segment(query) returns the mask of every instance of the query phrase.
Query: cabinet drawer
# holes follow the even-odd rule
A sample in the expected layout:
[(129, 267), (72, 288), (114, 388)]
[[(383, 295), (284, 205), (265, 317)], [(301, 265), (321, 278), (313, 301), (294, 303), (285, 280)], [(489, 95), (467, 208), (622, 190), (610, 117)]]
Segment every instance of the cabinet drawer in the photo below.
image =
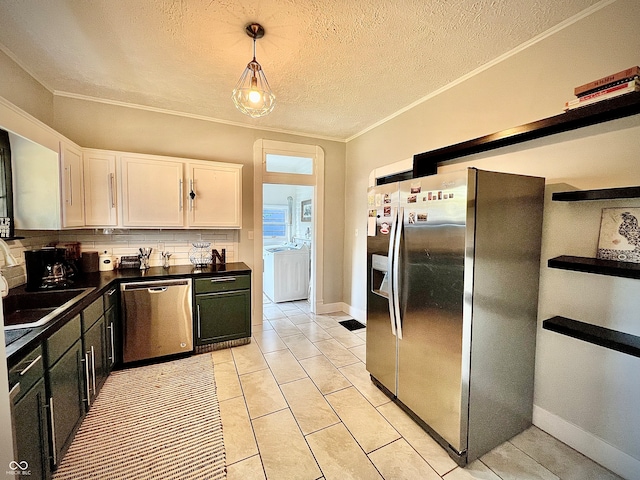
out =
[(249, 289), (251, 284), (250, 275), (227, 275), (216, 277), (195, 279), (195, 294), (205, 293), (231, 291)]
[(102, 316), (104, 312), (103, 301), (103, 297), (100, 297), (82, 311), (82, 331), (85, 332)]
[(80, 315), (77, 315), (50, 337), (46, 340), (47, 366), (50, 367), (77, 341), (78, 341), (81, 335), (81, 324)]
[(42, 347), (40, 345), (22, 358), (14, 367), (9, 370), (9, 385), (10, 391), (19, 383), (19, 391), (13, 399), (15, 402), (27, 393), (30, 388), (39, 380), (43, 377), (44, 369), (42, 354)]
[(103, 294), (104, 308), (105, 313), (110, 308), (116, 305), (117, 303), (117, 288), (113, 287)]

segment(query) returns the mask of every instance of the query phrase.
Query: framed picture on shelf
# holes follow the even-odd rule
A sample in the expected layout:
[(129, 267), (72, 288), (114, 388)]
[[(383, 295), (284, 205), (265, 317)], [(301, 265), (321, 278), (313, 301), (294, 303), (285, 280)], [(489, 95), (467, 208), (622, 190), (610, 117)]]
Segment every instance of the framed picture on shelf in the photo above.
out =
[(311, 208), (311, 200), (306, 200), (301, 202), (301, 221), (304, 222), (311, 222), (312, 209)]
[(640, 263), (640, 228), (639, 224), (640, 216), (640, 208), (636, 207), (631, 207), (627, 208), (604, 208), (602, 211), (601, 223), (597, 255), (598, 259)]

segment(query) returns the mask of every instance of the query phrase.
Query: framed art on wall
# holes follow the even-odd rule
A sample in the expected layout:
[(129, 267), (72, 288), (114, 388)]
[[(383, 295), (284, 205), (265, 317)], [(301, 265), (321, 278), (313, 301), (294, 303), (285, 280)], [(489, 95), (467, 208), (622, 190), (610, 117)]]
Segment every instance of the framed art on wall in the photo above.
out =
[(312, 213), (311, 204), (311, 200), (306, 200), (301, 202), (301, 221), (304, 222), (311, 222), (311, 211)]

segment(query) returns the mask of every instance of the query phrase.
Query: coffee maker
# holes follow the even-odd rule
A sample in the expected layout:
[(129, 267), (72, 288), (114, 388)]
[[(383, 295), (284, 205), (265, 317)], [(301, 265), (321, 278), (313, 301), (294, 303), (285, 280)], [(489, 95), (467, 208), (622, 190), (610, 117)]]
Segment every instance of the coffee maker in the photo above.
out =
[(70, 287), (73, 283), (72, 278), (74, 271), (65, 258), (66, 248), (46, 247), (38, 250), (24, 251), (25, 259), (27, 281), (25, 289), (28, 291), (36, 291), (46, 289), (57, 289)]

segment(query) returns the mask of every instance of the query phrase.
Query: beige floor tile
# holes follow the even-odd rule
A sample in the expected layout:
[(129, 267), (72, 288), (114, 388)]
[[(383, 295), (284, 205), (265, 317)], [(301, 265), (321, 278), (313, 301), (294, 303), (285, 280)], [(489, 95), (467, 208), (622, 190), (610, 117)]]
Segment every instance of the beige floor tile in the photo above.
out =
[(322, 476), (322, 472), (320, 471), (312, 454), (289, 409), (281, 411), (255, 419), (253, 425), (260, 453), (266, 474), (268, 479), (314, 480)]
[(441, 478), (424, 460), (404, 439), (400, 439), (392, 443), (370, 453), (369, 457), (384, 478), (398, 480), (412, 480), (416, 479), (425, 480), (440, 480)]
[(294, 355), (299, 360), (322, 354), (304, 334), (300, 333), (301, 334), (283, 337), (283, 340), (289, 349)]
[(336, 340), (332, 338), (329, 340), (325, 340), (318, 342), (314, 342), (315, 346), (337, 367), (341, 367), (358, 362), (360, 362), (358, 358)]
[(367, 453), (400, 438), (399, 434), (375, 408), (359, 393), (354, 386), (328, 395), (326, 398), (347, 428), (363, 449)]
[(500, 477), (493, 472), (479, 460), (476, 460), (463, 468), (457, 467), (449, 473), (442, 477), (445, 480), (501, 480)]
[(528, 480), (559, 480), (559, 478), (509, 442), (505, 442), (493, 450), (481, 457), (480, 460), (498, 475), (502, 480), (520, 480), (524, 478)]
[(278, 384), (282, 384), (308, 377), (307, 374), (293, 355), (288, 349), (278, 351), (265, 354), (264, 356)]
[(304, 435), (317, 431), (340, 422), (340, 420), (327, 402), (322, 394), (308, 377), (307, 378), (281, 385), (281, 389), (290, 408), (301, 430)]
[(364, 345), (365, 343), (363, 340), (339, 324), (337, 327), (325, 328), (325, 329), (332, 337), (340, 342), (344, 347), (349, 348)]
[(226, 453), (226, 463), (229, 465), (258, 454), (258, 451), (251, 423), (243, 396), (219, 402), (220, 411), (223, 427), (223, 435)]
[(337, 321), (329, 316), (325, 315), (314, 315), (313, 321), (319, 325), (326, 330), (327, 329), (337, 327), (341, 327)]
[(284, 336), (299, 334), (300, 330), (287, 318), (281, 318), (269, 321), (271, 324), (281, 337), (286, 337)]
[(564, 480), (620, 480), (620, 477), (614, 474), (560, 441), (534, 426), (533, 426), (510, 440), (510, 442), (549, 470)]
[(264, 330), (260, 331), (253, 331), (253, 337), (258, 345), (263, 354), (279, 350), (284, 350), (288, 349), (275, 330)]
[(284, 312), (287, 313), (291, 311), (299, 311), (299, 308), (292, 302), (283, 302), (277, 304), (278, 308)]
[(332, 312), (327, 314), (329, 316), (333, 318), (337, 321), (341, 321), (346, 320), (353, 318), (352, 316), (344, 312)]
[(296, 325), (301, 324), (313, 322), (310, 316), (304, 313), (301, 312), (295, 315), (289, 315), (288, 317), (291, 322)]
[(232, 353), (239, 376), (240, 375), (267, 368), (268, 367), (260, 349), (256, 343), (253, 342), (249, 344), (232, 348)]
[(301, 360), (300, 363), (319, 390), (325, 395), (351, 386), (351, 384), (335, 367), (324, 355), (320, 355)]
[(378, 388), (372, 383), (369, 373), (366, 368), (363, 362), (358, 362), (338, 369), (358, 390), (373, 406), (377, 407), (390, 401), (390, 399)]
[(300, 324), (296, 326), (309, 340), (313, 342), (325, 340), (332, 339), (331, 335), (330, 335), (321, 327), (313, 322), (311, 323)]
[(252, 331), (252, 332), (266, 330), (273, 330), (273, 328), (268, 320), (265, 319), (257, 323), (252, 323), (251, 327)]
[(378, 410), (405, 439), (430, 465), (438, 474), (442, 476), (454, 469), (457, 465), (449, 456), (446, 451), (403, 411), (393, 402), (390, 402), (378, 407)]
[(383, 479), (344, 425), (340, 423), (307, 436), (307, 441), (322, 470), (326, 480), (344, 480), (359, 479), (366, 480)]
[(215, 366), (215, 364), (227, 362), (233, 362), (233, 357), (231, 351), (228, 347), (224, 349), (216, 350), (210, 353)]
[(361, 361), (366, 364), (366, 344), (362, 344), (362, 345), (350, 348), (349, 347), (350, 352), (356, 356)]
[(266, 369), (239, 376), (246, 401), (250, 417), (253, 419), (288, 407), (286, 402), (270, 370)]
[(250, 458), (234, 464), (227, 466), (227, 475), (226, 480), (265, 480), (264, 472), (261, 460), (259, 454)]
[(287, 318), (283, 311), (275, 305), (270, 305), (268, 306), (264, 306), (263, 310), (263, 314), (266, 319), (271, 320), (283, 318)]
[(234, 362), (225, 362), (223, 363), (214, 364), (214, 375), (216, 383), (216, 390), (219, 401), (222, 401), (231, 398), (242, 396), (242, 391)]
[(360, 329), (355, 332), (354, 333), (364, 341), (366, 342), (366, 329)]

